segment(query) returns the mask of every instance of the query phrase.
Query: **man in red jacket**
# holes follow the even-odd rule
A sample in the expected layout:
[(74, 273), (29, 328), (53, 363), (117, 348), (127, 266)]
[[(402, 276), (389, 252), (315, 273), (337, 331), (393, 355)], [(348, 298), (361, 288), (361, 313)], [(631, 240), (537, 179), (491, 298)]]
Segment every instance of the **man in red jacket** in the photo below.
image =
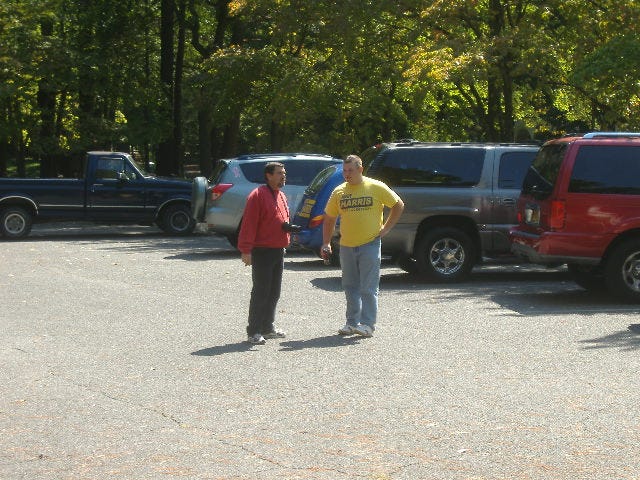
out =
[(284, 252), (290, 241), (289, 211), (285, 195), (280, 189), (285, 185), (286, 175), (284, 164), (270, 161), (265, 167), (266, 184), (255, 189), (248, 195), (238, 240), (238, 245), (243, 263), (252, 267), (252, 287), (247, 327), (248, 341), (253, 344), (264, 344), (268, 338), (284, 338), (286, 333), (274, 327), (276, 306), (280, 296), (284, 261)]

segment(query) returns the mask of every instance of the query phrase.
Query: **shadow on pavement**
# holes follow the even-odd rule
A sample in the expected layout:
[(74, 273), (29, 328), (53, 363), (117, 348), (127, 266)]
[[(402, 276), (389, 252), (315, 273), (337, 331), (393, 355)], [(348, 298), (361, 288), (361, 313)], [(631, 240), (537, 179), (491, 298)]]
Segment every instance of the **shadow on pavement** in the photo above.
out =
[(198, 356), (217, 356), (230, 353), (238, 353), (242, 352), (255, 351), (254, 346), (246, 341), (241, 341), (241, 342), (206, 348), (191, 353), (191, 355)]
[(627, 351), (632, 351), (640, 349), (640, 324), (632, 324), (628, 326), (627, 330), (617, 332), (598, 338), (580, 341), (580, 343), (584, 345), (584, 349), (589, 350), (609, 348), (618, 348)]
[(348, 346), (357, 344), (363, 337), (348, 337), (337, 335), (335, 335), (320, 337), (307, 340), (285, 341), (280, 343), (281, 351), (294, 351), (311, 348), (330, 348)]

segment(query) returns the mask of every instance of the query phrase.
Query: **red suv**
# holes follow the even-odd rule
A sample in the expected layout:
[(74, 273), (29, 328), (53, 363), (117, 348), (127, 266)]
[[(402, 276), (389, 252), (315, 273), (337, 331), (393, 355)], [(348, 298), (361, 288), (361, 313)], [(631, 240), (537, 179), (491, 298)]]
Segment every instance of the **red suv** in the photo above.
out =
[(608, 288), (612, 293), (631, 300), (640, 301), (640, 133), (594, 132), (580, 137), (572, 136), (549, 141), (543, 145), (526, 175), (518, 202), (518, 225), (510, 230), (512, 252), (534, 263), (545, 264), (566, 264), (574, 280), (581, 286), (589, 290)]

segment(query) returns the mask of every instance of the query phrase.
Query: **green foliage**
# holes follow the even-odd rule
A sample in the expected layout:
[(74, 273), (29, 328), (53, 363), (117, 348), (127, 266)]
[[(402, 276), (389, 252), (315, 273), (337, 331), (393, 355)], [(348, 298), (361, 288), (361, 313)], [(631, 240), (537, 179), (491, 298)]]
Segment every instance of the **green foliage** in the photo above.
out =
[[(409, 137), (425, 140), (518, 140), (531, 136), (542, 138), (585, 129), (640, 129), (640, 43), (639, 39), (640, 9), (637, 2), (560, 0), (477, 0), (445, 2), (438, 0), (174, 0), (175, 12), (185, 9), (184, 25), (185, 31), (184, 80), (168, 87), (160, 82), (160, 2), (124, 0), (6, 0), (0, 4), (0, 172), (9, 158), (63, 155), (93, 148), (113, 148), (152, 153), (182, 127), (183, 144), (178, 151), (201, 156), (200, 143), (209, 138), (214, 160), (224, 143), (226, 154), (278, 150), (314, 151), (342, 155), (360, 151), (375, 142)], [(180, 105), (168, 105), (169, 88), (182, 92)], [(174, 34), (174, 55), (177, 59), (178, 36)]]

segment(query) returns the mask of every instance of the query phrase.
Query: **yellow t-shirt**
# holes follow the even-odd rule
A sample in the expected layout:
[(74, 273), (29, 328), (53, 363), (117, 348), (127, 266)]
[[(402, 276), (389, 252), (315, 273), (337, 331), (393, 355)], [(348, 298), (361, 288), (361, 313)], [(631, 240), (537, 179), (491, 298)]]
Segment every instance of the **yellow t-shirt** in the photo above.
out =
[(399, 196), (384, 183), (364, 176), (363, 181), (357, 185), (351, 185), (346, 182), (335, 188), (331, 195), (325, 208), (325, 213), (333, 217), (340, 217), (340, 244), (349, 247), (356, 247), (372, 241), (378, 236), (383, 224), (383, 211), (385, 206), (391, 208), (400, 200)]

